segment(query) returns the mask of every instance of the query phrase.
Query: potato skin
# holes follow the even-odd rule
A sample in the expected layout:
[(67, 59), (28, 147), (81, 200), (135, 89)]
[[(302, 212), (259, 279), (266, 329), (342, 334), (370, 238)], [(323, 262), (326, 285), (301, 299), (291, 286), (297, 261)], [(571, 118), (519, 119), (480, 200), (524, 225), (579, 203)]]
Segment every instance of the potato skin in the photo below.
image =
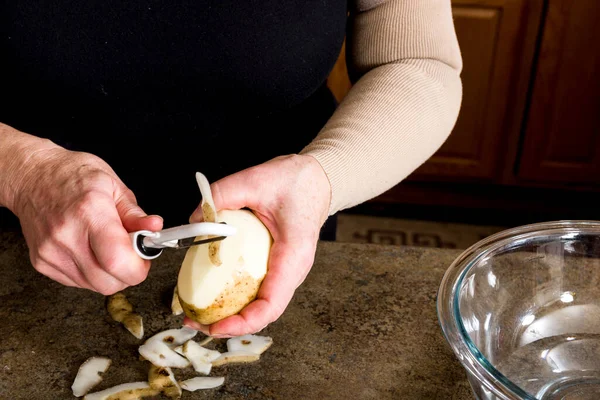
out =
[(257, 279), (246, 273), (236, 278), (232, 284), (226, 286), (224, 290), (213, 304), (206, 308), (200, 309), (192, 305), (187, 303), (180, 298), (180, 302), (186, 316), (191, 319), (203, 325), (210, 325), (232, 315), (239, 313), (242, 309), (256, 298), (261, 285), (264, 278)]

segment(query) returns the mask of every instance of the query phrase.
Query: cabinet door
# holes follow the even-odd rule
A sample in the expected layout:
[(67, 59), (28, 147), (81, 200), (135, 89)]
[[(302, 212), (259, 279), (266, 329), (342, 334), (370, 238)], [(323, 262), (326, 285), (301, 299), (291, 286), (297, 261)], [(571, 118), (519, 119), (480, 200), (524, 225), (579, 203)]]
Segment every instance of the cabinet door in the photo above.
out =
[(597, 0), (550, 0), (544, 27), (531, 101), (530, 112), (527, 120), (517, 177), (528, 180), (557, 183), (600, 183), (600, 10)]
[(460, 114), (453, 132), (439, 150), (411, 176), (409, 180), (430, 179), (438, 180), (459, 179), (490, 181), (499, 180), (506, 164), (513, 164), (514, 160), (507, 156), (509, 141), (518, 139), (518, 125), (514, 123), (522, 118), (522, 110), (526, 92), (526, 85), (518, 85), (529, 78), (533, 47), (541, 17), (542, 0), (453, 0), (453, 10), (456, 30), (463, 58), (463, 98)]

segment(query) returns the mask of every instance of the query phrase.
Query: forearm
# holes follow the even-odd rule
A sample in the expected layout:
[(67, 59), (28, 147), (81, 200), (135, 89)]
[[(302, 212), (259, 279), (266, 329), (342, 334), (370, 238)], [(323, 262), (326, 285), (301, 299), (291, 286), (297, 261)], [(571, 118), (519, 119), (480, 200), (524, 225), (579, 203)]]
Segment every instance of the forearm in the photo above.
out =
[(31, 166), (31, 162), (35, 155), (44, 150), (59, 147), (48, 139), (43, 139), (19, 131), (7, 125), (0, 123), (0, 207), (5, 207), (14, 212), (15, 202), (15, 197), (19, 190), (18, 188), (25, 173)]
[[(330, 210), (330, 215), (368, 200), (386, 191), (405, 178), (432, 155), (443, 144), (455, 123), (461, 100), (461, 82), (457, 75), (442, 65), (435, 66), (433, 61), (415, 61), (383, 67), (364, 76), (357, 84), (318, 136), (302, 153), (311, 155), (317, 159), (327, 174), (332, 188)], [(444, 76), (444, 85), (429, 74), (429, 68)]]
[(454, 31), (449, 0), (390, 0), (373, 2), (377, 7), (357, 14), (351, 24), (349, 69), (360, 77), (321, 132), (301, 153), (313, 156), (319, 161), (330, 181), (332, 191), (330, 214), (355, 205), (379, 195), (405, 178), (432, 155), (447, 138), (454, 126), (459, 112), (462, 95), (460, 74), (462, 63)]

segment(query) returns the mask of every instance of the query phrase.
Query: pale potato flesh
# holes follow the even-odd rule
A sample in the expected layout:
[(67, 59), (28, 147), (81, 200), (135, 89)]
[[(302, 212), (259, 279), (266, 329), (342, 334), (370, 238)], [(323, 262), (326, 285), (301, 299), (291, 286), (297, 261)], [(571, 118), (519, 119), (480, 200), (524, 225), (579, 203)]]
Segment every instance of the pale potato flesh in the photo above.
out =
[(205, 325), (211, 324), (239, 312), (256, 297), (267, 271), (270, 252), (273, 239), (265, 225), (249, 210), (220, 210), (218, 220), (236, 227), (236, 234), (221, 241), (220, 255), (221, 265), (215, 265), (212, 261), (210, 255), (211, 250), (209, 246), (194, 246), (187, 251), (179, 273), (177, 288), (180, 302), (186, 316), (195, 321)]

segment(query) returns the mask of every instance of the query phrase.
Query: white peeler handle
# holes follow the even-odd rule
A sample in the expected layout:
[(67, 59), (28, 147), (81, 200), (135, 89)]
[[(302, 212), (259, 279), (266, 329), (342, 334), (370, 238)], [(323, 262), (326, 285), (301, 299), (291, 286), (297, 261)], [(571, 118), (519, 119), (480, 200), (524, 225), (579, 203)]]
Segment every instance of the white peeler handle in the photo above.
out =
[(132, 241), (133, 248), (140, 257), (150, 260), (156, 258), (162, 253), (162, 249), (169, 247), (177, 247), (179, 240), (183, 239), (194, 238), (198, 236), (233, 236), (236, 232), (236, 227), (221, 223), (199, 222), (166, 229), (161, 231), (155, 232), (145, 230), (133, 232), (129, 234)]
[(156, 258), (162, 254), (163, 249), (151, 248), (145, 246), (144, 241), (149, 237), (156, 235), (156, 232), (144, 230), (129, 233), (130, 239), (131, 237), (132, 246), (136, 253), (143, 259), (147, 260), (151, 260)]

